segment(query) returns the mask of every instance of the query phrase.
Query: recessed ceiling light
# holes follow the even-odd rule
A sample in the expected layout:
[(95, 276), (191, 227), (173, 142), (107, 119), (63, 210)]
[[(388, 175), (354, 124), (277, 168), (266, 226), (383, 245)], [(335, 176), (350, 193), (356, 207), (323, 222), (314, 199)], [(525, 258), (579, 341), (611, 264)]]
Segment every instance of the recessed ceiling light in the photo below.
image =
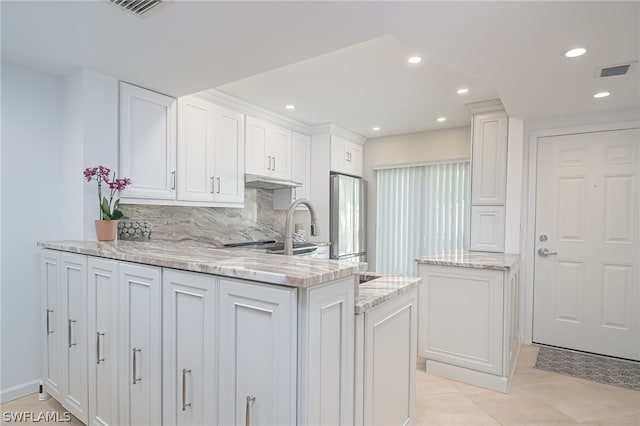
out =
[(295, 105), (291, 104), (289, 104), (285, 106), (285, 108), (291, 110), (295, 109)]
[(373, 127), (372, 130), (373, 131), (375, 132), (380, 131), (380, 127)]
[(457, 90), (457, 93), (460, 94), (465, 94), (469, 92), (469, 89), (467, 88), (461, 88)]
[(592, 96), (595, 98), (603, 98), (608, 96), (611, 94), (608, 92), (599, 92), (595, 94)]
[(407, 59), (410, 64), (416, 64), (421, 62), (422, 60), (422, 58), (418, 56), (413, 56)]
[(587, 50), (585, 48), (579, 47), (578, 48), (574, 48), (569, 50), (564, 53), (565, 57), (569, 58), (573, 58), (581, 56), (585, 54)]
[(442, 122), (446, 121), (446, 117), (438, 117), (437, 120), (438, 122)]

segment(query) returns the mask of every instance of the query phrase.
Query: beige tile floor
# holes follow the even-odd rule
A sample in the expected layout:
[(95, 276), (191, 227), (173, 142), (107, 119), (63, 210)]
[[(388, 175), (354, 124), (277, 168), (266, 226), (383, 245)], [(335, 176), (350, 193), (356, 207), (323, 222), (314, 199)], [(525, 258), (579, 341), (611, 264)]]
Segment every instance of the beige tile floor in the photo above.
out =
[(428, 374), (422, 369), (418, 368), (416, 382), (416, 426), (444, 425), (515, 425), (599, 425), (622, 426), (627, 425), (640, 426), (640, 392), (620, 388), (540, 370), (534, 369), (538, 348), (534, 346), (522, 345), (509, 395), (503, 394), (449, 380)]
[[(449, 425), (475, 426), (480, 425), (538, 426), (555, 425), (581, 425), (640, 426), (640, 392), (633, 391), (534, 369), (538, 347), (522, 345), (510, 393), (506, 395), (427, 374), (423, 367), (417, 371), (416, 388), (416, 426)], [(44, 402), (38, 401), (37, 393), (2, 405), (0, 422), (4, 423), (4, 413), (9, 411), (46, 412), (57, 411), (64, 414), (65, 410), (52, 398)], [(68, 424), (76, 426), (82, 424), (74, 417), (70, 423), (53, 423), (39, 422), (18, 424), (23, 425)]]

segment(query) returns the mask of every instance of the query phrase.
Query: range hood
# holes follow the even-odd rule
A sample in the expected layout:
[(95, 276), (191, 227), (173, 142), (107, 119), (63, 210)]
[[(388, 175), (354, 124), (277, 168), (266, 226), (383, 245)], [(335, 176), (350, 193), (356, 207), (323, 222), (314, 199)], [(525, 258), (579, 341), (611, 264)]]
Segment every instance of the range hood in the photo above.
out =
[(302, 186), (302, 183), (298, 182), (267, 177), (250, 174), (245, 174), (245, 186), (247, 187), (271, 190), (293, 188)]

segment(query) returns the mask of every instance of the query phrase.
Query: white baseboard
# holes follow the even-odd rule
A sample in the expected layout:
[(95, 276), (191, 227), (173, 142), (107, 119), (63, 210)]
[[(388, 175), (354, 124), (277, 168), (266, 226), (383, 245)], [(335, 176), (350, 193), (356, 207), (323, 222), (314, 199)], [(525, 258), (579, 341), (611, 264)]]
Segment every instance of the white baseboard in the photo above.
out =
[(468, 384), (477, 386), (503, 393), (509, 393), (510, 382), (510, 378), (495, 375), (488, 373), (473, 370), (427, 359), (426, 371), (431, 374), (462, 382)]
[(34, 393), (38, 393), (39, 389), (40, 378), (32, 381), (1, 390), (0, 393), (0, 403), (5, 403)]

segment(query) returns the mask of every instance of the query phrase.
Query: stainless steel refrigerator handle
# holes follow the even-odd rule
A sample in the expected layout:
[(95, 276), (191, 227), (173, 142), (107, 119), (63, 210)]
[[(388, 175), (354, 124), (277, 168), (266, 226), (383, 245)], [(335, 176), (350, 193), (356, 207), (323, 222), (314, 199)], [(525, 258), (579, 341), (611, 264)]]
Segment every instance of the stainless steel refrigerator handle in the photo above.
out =
[(251, 403), (255, 401), (256, 397), (253, 395), (246, 397), (246, 420), (245, 422), (246, 426), (250, 426), (251, 424), (251, 419), (250, 421), (251, 415)]
[(182, 411), (186, 411), (186, 408), (191, 406), (193, 404), (189, 403), (186, 403), (186, 375), (191, 373), (191, 369), (182, 368)]
[(141, 381), (141, 378), (137, 378), (137, 358), (136, 353), (141, 352), (141, 349), (135, 348), (135, 347), (132, 349), (133, 353), (133, 385), (134, 385)]
[(73, 343), (72, 340), (72, 332), (71, 327), (72, 329), (72, 323), (75, 323), (76, 321), (77, 320), (68, 319), (68, 347), (71, 348), (74, 346), (76, 346), (76, 343)]
[(54, 333), (54, 331), (51, 331), (50, 328), (50, 319), (49, 314), (55, 311), (51, 309), (46, 309), (46, 325), (47, 335)]
[(100, 358), (101, 347), (100, 342), (100, 337), (105, 335), (105, 333), (101, 333), (97, 331), (96, 334), (96, 347), (97, 363), (98, 365), (105, 360), (104, 358)]

